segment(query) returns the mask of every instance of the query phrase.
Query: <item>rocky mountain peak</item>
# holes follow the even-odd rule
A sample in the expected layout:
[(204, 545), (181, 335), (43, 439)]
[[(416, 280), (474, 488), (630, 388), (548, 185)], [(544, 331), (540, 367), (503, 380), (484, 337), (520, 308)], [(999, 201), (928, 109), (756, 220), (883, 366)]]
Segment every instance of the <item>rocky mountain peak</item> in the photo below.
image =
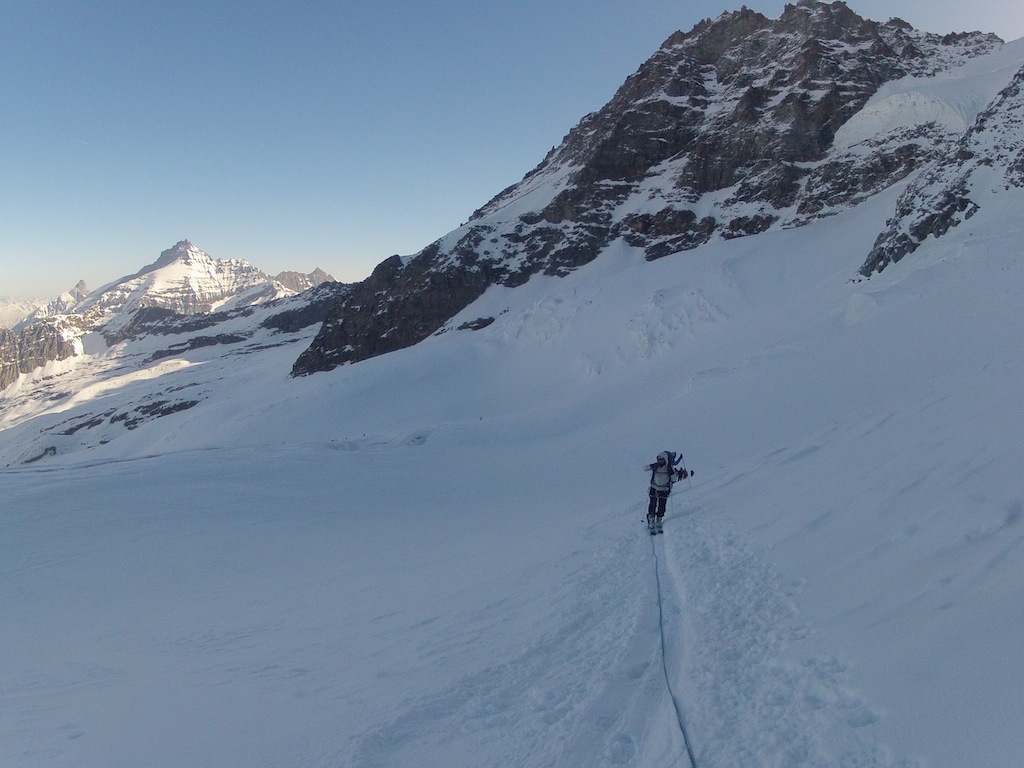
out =
[(274, 276), (275, 280), (290, 290), (299, 293), (320, 285), (326, 282), (335, 282), (334, 278), (328, 273), (318, 267), (312, 273), (302, 273), (294, 271), (284, 271)]
[(798, 0), (797, 4), (787, 4), (779, 20), (778, 28), (809, 37), (846, 42), (862, 40), (875, 34), (879, 26), (877, 22), (867, 20), (851, 10), (845, 2), (838, 1), (829, 3), (818, 0)]
[(157, 260), (131, 275), (121, 278), (116, 282), (123, 282), (171, 267), (177, 264), (185, 269), (216, 270), (218, 263), (229, 263), (223, 260), (216, 259), (194, 245), (187, 239), (178, 242), (172, 247), (161, 252)]
[(785, 218), (778, 213), (799, 204), (802, 183), (814, 170), (794, 165), (825, 160), (835, 133), (883, 83), (908, 75), (934, 74), (999, 45), (998, 37), (976, 34), (943, 38), (909, 29), (902, 21), (881, 24), (860, 18), (844, 4), (804, 0), (774, 21), (747, 9), (702, 22), (688, 33), (677, 33), (630, 77), (604, 108), (584, 118), (532, 174), (473, 214), (477, 220), (508, 207), (512, 199), (527, 191), (536, 199), (536, 181), (543, 176), (563, 176), (560, 191), (539, 213), (546, 222), (593, 220), (598, 210), (619, 202), (637, 190), (611, 184), (661, 177), (656, 193), (672, 211), (689, 208), (707, 193), (734, 188), (737, 194), (723, 202), (758, 203), (765, 210), (752, 217), (729, 216), (719, 202), (716, 226), (694, 220), (695, 230), (671, 246), (697, 246), (716, 230), (721, 235), (751, 234)]
[(292, 373), (305, 374), (401, 348), (429, 336), (492, 284), (520, 285), (537, 273), (562, 276), (597, 257), (610, 244), (619, 240), (642, 251), (648, 260), (695, 248), (709, 241), (756, 234), (772, 228), (799, 226), (855, 205), (944, 155), (958, 139), (947, 121), (922, 121), (837, 144), (835, 136), (884, 84), (907, 76), (931, 77), (1002, 45), (995, 35), (965, 33), (942, 36), (917, 31), (899, 18), (882, 23), (860, 17), (844, 3), (798, 0), (774, 20), (745, 7), (674, 34), (623, 83), (606, 106), (584, 117), (533, 171), (473, 213), (468, 223), (412, 256), (394, 261), (340, 298), (311, 347), (298, 359)]
[(725, 12), (716, 19), (703, 19), (688, 32), (676, 31), (661, 46), (662, 50), (685, 46), (692, 50), (691, 55), (701, 63), (712, 64), (718, 62), (722, 55), (740, 42), (763, 30), (770, 29), (773, 20), (744, 6), (738, 11)]
[(50, 314), (62, 314), (71, 310), (87, 297), (90, 292), (84, 280), (79, 280), (74, 287), (63, 293), (58, 297), (49, 303), (45, 311)]
[(198, 250), (189, 240), (181, 240), (169, 249), (163, 251), (155, 262), (142, 270), (149, 271), (166, 266), (178, 260), (188, 260), (193, 253), (202, 255), (202, 251)]

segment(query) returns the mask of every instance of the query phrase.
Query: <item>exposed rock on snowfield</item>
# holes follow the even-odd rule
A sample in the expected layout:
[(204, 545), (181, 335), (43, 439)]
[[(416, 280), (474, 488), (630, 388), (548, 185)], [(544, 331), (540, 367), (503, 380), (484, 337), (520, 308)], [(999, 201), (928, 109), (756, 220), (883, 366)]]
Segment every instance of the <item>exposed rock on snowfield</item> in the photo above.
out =
[(297, 374), (332, 368), (340, 364), (374, 356), (415, 344), (433, 333), (450, 318), (482, 294), (492, 279), (487, 269), (435, 268), (436, 246), (432, 246), (406, 265), (397, 255), (379, 264), (368, 279), (351, 287), (331, 309), (320, 332), (309, 348), (300, 356), (293, 369)]
[[(896, 18), (882, 24), (862, 18), (844, 4), (802, 0), (774, 20), (745, 8), (675, 34), (623, 84), (605, 108), (585, 117), (535, 169), (474, 213), (469, 222), (413, 256), (386, 260), (365, 283), (354, 287), (334, 308), (313, 344), (295, 363), (293, 374), (308, 374), (398, 349), (426, 338), (491, 285), (519, 286), (534, 274), (563, 275), (594, 259), (609, 244), (620, 239), (653, 260), (709, 242), (805, 224), (857, 204), (947, 154), (983, 105), (949, 104), (934, 95), (880, 127), (877, 119), (864, 120), (840, 135), (884, 84), (903, 78), (931, 79), (1001, 47), (997, 36), (979, 33), (938, 35), (921, 32)], [(901, 110), (889, 103), (889, 117)]]
[(89, 294), (85, 282), (80, 280), (75, 287), (49, 302), (35, 307), (34, 311), (27, 312), (11, 330), (0, 329), (0, 390), (4, 389), (17, 379), (20, 374), (30, 372), (52, 361), (62, 360), (72, 356), (79, 350), (75, 340), (82, 334), (81, 324), (73, 317), (69, 317), (65, 314)]

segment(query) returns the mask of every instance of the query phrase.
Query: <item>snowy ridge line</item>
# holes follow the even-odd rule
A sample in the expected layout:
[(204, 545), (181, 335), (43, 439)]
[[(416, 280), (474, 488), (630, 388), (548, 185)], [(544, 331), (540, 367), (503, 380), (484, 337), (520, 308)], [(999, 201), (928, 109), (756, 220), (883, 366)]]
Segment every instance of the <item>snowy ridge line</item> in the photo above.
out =
[(651, 537), (652, 552), (654, 557), (654, 567), (657, 591), (659, 631), (660, 635), (660, 644), (661, 664), (666, 686), (675, 711), (676, 718), (683, 740), (689, 760), (691, 768), (698, 768), (685, 723), (681, 705), (673, 689), (667, 667), (666, 648), (661, 581), (660, 576), (660, 562), (657, 551), (656, 537)]

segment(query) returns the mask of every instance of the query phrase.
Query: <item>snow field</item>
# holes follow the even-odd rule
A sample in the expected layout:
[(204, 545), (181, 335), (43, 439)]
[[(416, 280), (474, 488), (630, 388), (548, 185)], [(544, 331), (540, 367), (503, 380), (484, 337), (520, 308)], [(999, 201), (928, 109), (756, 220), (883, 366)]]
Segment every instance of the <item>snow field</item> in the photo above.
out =
[[(452, 323), (492, 315), (496, 322), (476, 333), (450, 331), (409, 350), (304, 379), (287, 379), (297, 344), (226, 358), (222, 349), (193, 350), (158, 377), (137, 376), (57, 414), (23, 403), (0, 434), (0, 455), (11, 462), (49, 419), (83, 418), (142, 388), (186, 385), (204, 395), (199, 405), (126, 432), (103, 426), (106, 443), (78, 430), (55, 457), (0, 471), (6, 504), (0, 516), (0, 641), (5, 649), (0, 697), (0, 763), (21, 766), (544, 766), (685, 766), (685, 749), (664, 679), (654, 568), (660, 567), (666, 667), (700, 766), (1010, 767), (1024, 750), (1019, 725), (1022, 514), (1019, 383), (1024, 374), (1022, 276), (1017, 236), (1000, 225), (1016, 214), (996, 200), (959, 228), (869, 281), (851, 281), (899, 189), (846, 214), (805, 228), (717, 244), (649, 264), (622, 247), (564, 279), (536, 278), (515, 291), (493, 289)], [(662, 449), (682, 450), (696, 477), (674, 494), (665, 534), (652, 543), (642, 523), (647, 478), (639, 468)], [(92, 383), (84, 364), (67, 374), (72, 389)]]

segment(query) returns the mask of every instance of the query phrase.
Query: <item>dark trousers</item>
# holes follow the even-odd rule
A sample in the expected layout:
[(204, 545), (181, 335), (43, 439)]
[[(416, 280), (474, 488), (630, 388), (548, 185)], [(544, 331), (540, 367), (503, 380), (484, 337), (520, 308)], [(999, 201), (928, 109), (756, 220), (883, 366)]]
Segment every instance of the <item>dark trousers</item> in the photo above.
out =
[(660, 518), (665, 515), (667, 501), (670, 491), (659, 491), (652, 487), (649, 490), (649, 498), (648, 515), (655, 515)]

